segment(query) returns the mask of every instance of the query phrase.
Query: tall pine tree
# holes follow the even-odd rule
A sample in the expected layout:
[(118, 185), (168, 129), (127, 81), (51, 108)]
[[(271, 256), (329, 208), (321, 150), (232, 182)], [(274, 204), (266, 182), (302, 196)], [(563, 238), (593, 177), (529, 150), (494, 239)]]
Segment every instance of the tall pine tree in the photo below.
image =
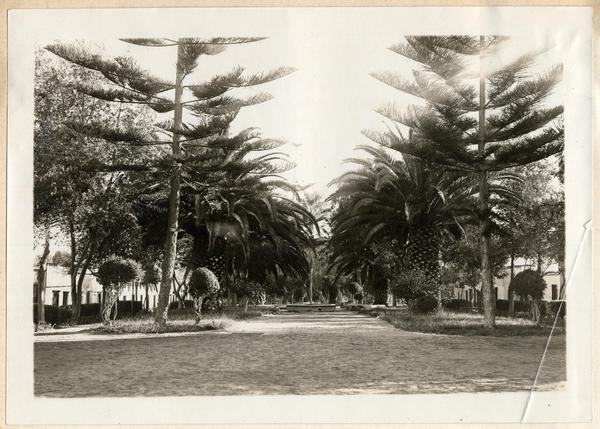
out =
[[(494, 36), (406, 36), (406, 42), (390, 47), (392, 51), (418, 63), (419, 69), (413, 71), (414, 80), (407, 80), (392, 72), (380, 72), (371, 74), (387, 85), (425, 101), (424, 105), (413, 105), (402, 111), (389, 104), (377, 111), (398, 124), (396, 128), (387, 132), (365, 131), (365, 135), (376, 142), (404, 153), (429, 160), (446, 168), (477, 176), (479, 185), (478, 201), (479, 247), (481, 257), (481, 277), (485, 328), (495, 327), (495, 302), (489, 251), (491, 222), (489, 176), (495, 172), (531, 163), (561, 152), (563, 148), (563, 130), (560, 120), (563, 110), (562, 106), (547, 107), (543, 102), (561, 78), (563, 66), (554, 66), (545, 73), (532, 77), (527, 72), (541, 52), (528, 53), (505, 65), (491, 68), (507, 38)], [(410, 141), (402, 136), (402, 126), (407, 127), (412, 136)]]
[[(289, 68), (278, 68), (267, 73), (245, 75), (243, 68), (238, 67), (223, 75), (216, 76), (206, 82), (198, 84), (186, 84), (185, 79), (198, 67), (198, 61), (202, 55), (215, 55), (222, 52), (230, 45), (251, 43), (265, 39), (260, 37), (249, 38), (236, 37), (207, 39), (187, 38), (120, 39), (124, 42), (151, 48), (176, 48), (176, 68), (174, 81), (167, 81), (156, 77), (139, 67), (132, 58), (122, 56), (108, 59), (72, 46), (56, 44), (48, 46), (48, 50), (65, 59), (88, 69), (95, 70), (103, 79), (93, 82), (79, 82), (76, 88), (89, 96), (108, 101), (146, 105), (158, 113), (171, 115), (170, 119), (156, 123), (156, 128), (145, 133), (134, 131), (126, 126), (117, 128), (84, 125), (74, 120), (70, 122), (71, 128), (77, 132), (118, 145), (126, 145), (155, 154), (151, 162), (136, 163), (102, 162), (91, 159), (88, 168), (102, 171), (145, 171), (167, 179), (169, 183), (167, 232), (165, 237), (162, 266), (162, 275), (155, 318), (156, 324), (166, 324), (168, 303), (176, 257), (182, 175), (185, 171), (202, 170), (218, 171), (222, 166), (212, 164), (206, 167), (211, 158), (210, 148), (217, 144), (227, 144), (228, 128), (242, 107), (258, 104), (271, 98), (268, 94), (260, 94), (244, 99), (230, 95), (230, 89), (254, 86), (272, 81), (294, 71)], [(194, 121), (189, 123), (184, 119), (184, 110)], [(228, 163), (227, 168), (235, 168), (234, 163)]]

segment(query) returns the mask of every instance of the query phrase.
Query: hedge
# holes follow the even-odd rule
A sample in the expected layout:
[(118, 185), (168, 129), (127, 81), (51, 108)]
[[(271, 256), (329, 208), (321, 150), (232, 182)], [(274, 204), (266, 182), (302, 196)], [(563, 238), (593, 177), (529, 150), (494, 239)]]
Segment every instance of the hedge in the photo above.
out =
[[(72, 307), (61, 307), (45, 305), (45, 319), (46, 323), (56, 325), (68, 322), (72, 317)], [(93, 304), (81, 304), (80, 324), (100, 322), (100, 304), (97, 303)], [(133, 301), (133, 312), (132, 310), (132, 301), (118, 301), (117, 305), (118, 312), (117, 319), (126, 317), (130, 317), (142, 311), (144, 304), (140, 301)], [(37, 323), (37, 304), (33, 303), (33, 317), (34, 323)]]
[(411, 305), (411, 310), (416, 313), (424, 314), (426, 313), (430, 313), (436, 310), (438, 305), (438, 300), (434, 297), (429, 295), (425, 295), (414, 300), (412, 307)]
[[(560, 313), (559, 316), (560, 318), (564, 318), (566, 314), (566, 301), (549, 301), (551, 311), (554, 316), (560, 307)], [(528, 313), (530, 310), (530, 303), (526, 301), (520, 301), (514, 300), (514, 309), (515, 313)], [(496, 300), (496, 308), (498, 312), (507, 314), (509, 310), (508, 300)], [(549, 302), (545, 302), (541, 302), (540, 307), (540, 311), (542, 316), (546, 316), (546, 304)], [(562, 302), (562, 307), (559, 306), (561, 305)]]
[[(175, 300), (169, 304), (169, 310), (179, 309), (178, 308), (178, 300)], [(193, 308), (193, 300), (184, 300), (185, 308)]]
[[(69, 307), (61, 307), (46, 305), (44, 307), (45, 317), (45, 322), (53, 325), (60, 324), (66, 322), (71, 319), (72, 315), (71, 308)], [(37, 316), (37, 305), (35, 302), (33, 305), (33, 317), (34, 323), (38, 323)]]
[[(514, 300), (514, 312), (528, 312), (530, 308), (529, 302), (524, 301), (520, 301)], [(496, 302), (496, 310), (500, 312), (504, 312), (508, 313), (509, 309), (509, 300), (499, 299)]]
[(469, 310), (473, 307), (470, 301), (463, 299), (451, 299), (443, 302), (443, 308), (450, 310), (458, 311), (463, 310)]

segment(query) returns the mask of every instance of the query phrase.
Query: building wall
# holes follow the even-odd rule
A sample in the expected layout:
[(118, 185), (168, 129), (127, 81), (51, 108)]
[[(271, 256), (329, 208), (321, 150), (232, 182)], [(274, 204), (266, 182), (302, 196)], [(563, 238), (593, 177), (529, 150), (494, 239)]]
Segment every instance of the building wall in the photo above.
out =
[[(556, 263), (547, 269), (543, 276), (547, 286), (544, 292), (543, 301), (550, 301), (560, 299), (560, 276), (558, 272)], [(502, 277), (498, 277), (494, 279), (494, 287), (496, 290), (496, 298), (502, 300), (508, 300), (508, 294), (510, 282), (510, 266), (506, 266), (506, 275)], [(476, 288), (468, 286), (453, 288), (453, 297), (457, 299), (466, 299), (475, 304), (477, 303), (477, 292), (482, 288), (479, 284)], [(522, 262), (518, 260), (514, 267), (514, 276), (526, 269), (534, 269), (533, 265)], [(515, 296), (515, 300), (519, 300), (519, 296)]]
[[(45, 305), (68, 306), (72, 305), (71, 280), (67, 269), (58, 265), (48, 264), (46, 273), (46, 284)], [(93, 275), (89, 274), (85, 276), (82, 288), (82, 304), (90, 304), (101, 303), (102, 292), (103, 288)], [(144, 285), (134, 283), (126, 285), (119, 296), (119, 301), (130, 301), (132, 300), (144, 302), (146, 297), (146, 289)], [(158, 286), (148, 286), (148, 306), (151, 310), (156, 307), (158, 300)], [(171, 290), (169, 302), (176, 302), (176, 297)], [(182, 280), (183, 274), (177, 273), (178, 279)], [(34, 278), (37, 278), (37, 269), (34, 269)], [(34, 303), (35, 301), (36, 288), (34, 283)]]

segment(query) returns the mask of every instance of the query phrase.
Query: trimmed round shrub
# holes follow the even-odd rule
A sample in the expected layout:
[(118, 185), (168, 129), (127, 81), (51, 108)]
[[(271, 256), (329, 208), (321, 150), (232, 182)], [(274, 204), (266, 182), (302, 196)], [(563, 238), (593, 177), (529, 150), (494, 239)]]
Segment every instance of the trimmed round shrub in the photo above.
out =
[(212, 271), (205, 267), (201, 267), (194, 270), (188, 284), (189, 293), (193, 299), (194, 304), (193, 305), (196, 316), (196, 324), (201, 320), (202, 305), (206, 297), (216, 295), (220, 289), (220, 285), (217, 276)]
[(414, 300), (411, 310), (417, 313), (421, 313), (422, 314), (434, 312), (438, 306), (438, 302), (436, 298), (430, 295), (425, 295)]
[(110, 287), (121, 286), (136, 279), (140, 275), (141, 271), (140, 265), (136, 262), (130, 259), (115, 257), (111, 257), (104, 261), (100, 266), (98, 270), (98, 280), (105, 288)]
[(140, 266), (137, 262), (130, 259), (121, 258), (113, 256), (104, 261), (98, 269), (98, 280), (102, 285), (105, 292), (104, 297), (104, 303), (102, 311), (102, 319), (105, 324), (111, 324), (111, 315), (113, 307), (117, 305), (114, 314), (114, 318), (116, 318), (119, 310), (118, 299), (118, 295), (125, 284), (134, 280), (139, 277), (142, 271)]
[(528, 269), (517, 274), (510, 283), (510, 289), (512, 289), (517, 296), (526, 299), (530, 297), (534, 300), (538, 300), (542, 298), (546, 287), (546, 283), (541, 275), (535, 271)]
[(201, 298), (218, 292), (220, 288), (219, 282), (215, 274), (206, 267), (200, 267), (193, 272), (188, 284), (190, 295), (194, 298)]

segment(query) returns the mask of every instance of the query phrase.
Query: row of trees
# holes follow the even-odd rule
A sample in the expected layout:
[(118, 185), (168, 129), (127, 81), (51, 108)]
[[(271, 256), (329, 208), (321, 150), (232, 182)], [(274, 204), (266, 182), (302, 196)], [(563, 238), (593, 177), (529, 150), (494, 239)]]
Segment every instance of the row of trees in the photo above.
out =
[[(37, 56), (35, 100), (35, 223), (38, 235), (43, 241), (53, 233), (66, 238), (70, 248), (69, 269), (72, 281), (73, 317), (77, 320), (81, 303), (83, 278), (90, 273), (97, 275), (102, 262), (113, 255), (138, 261), (149, 279), (160, 275), (159, 298), (154, 322), (166, 324), (170, 290), (174, 283), (176, 291), (191, 290), (187, 276), (204, 266), (216, 275), (225, 292), (241, 280), (264, 282), (266, 278), (307, 279), (309, 272), (308, 254), (314, 243), (312, 232), (317, 225), (316, 219), (301, 203), (301, 189), (285, 180), (281, 175), (294, 166), (279, 149), (284, 141), (262, 137), (257, 128), (246, 129), (236, 134), (230, 133), (230, 125), (242, 108), (267, 101), (271, 97), (264, 92), (243, 98), (235, 94), (235, 89), (266, 84), (294, 71), (284, 67), (264, 73), (248, 74), (240, 67), (200, 83), (187, 83), (201, 58), (222, 53), (228, 46), (258, 42), (263, 38), (216, 38), (207, 40), (184, 38), (179, 39), (124, 39), (124, 43), (151, 48), (173, 49), (176, 62), (174, 81), (166, 81), (142, 70), (131, 57), (105, 58), (80, 45), (50, 45)], [(188, 271), (182, 280), (174, 281), (176, 268)], [(46, 253), (38, 263), (44, 267)]]
[(508, 39), (494, 36), (411, 37), (389, 49), (417, 65), (411, 81), (394, 72), (372, 73), (376, 79), (412, 97), (416, 103), (402, 109), (389, 103), (376, 111), (392, 122), (386, 132), (368, 130), (363, 133), (378, 145), (358, 147), (369, 156), (350, 160), (356, 167), (336, 180), (337, 190), (331, 198), (338, 206), (332, 230), (333, 265), (339, 276), (346, 276), (370, 286), (376, 301), (383, 299), (389, 287), (405, 300), (437, 293), (441, 303), (441, 284), (456, 281), (481, 286), (485, 327), (492, 328), (495, 323), (494, 275), (500, 274), (509, 258), (513, 265), (516, 257), (536, 257), (538, 271), (542, 271), (544, 261), (556, 260), (564, 277), (564, 202), (558, 181), (562, 181), (562, 151), (563, 147), (562, 106), (548, 106), (544, 101), (561, 78), (561, 66), (533, 76), (529, 70), (540, 52), (526, 54), (507, 64), (498, 64), (499, 54)]
[(416, 64), (412, 81), (392, 72), (372, 73), (375, 78), (414, 98), (415, 104), (400, 108), (388, 103), (377, 111), (391, 122), (386, 132), (368, 130), (363, 133), (376, 144), (359, 146), (362, 155), (350, 160), (354, 167), (334, 182), (337, 188), (327, 202), (286, 181), (281, 175), (294, 166), (279, 149), (285, 142), (262, 137), (256, 128), (233, 134), (229, 128), (242, 108), (265, 102), (271, 97), (265, 93), (241, 97), (237, 89), (266, 84), (292, 72), (285, 66), (265, 73), (247, 74), (239, 67), (203, 82), (189, 82), (201, 59), (222, 52), (230, 46), (259, 42), (262, 38), (164, 39), (126, 39), (122, 42), (150, 49), (172, 49), (175, 66), (173, 81), (159, 78), (140, 68), (131, 57), (105, 58), (80, 45), (51, 45), (37, 55), (35, 99), (35, 224), (41, 241), (47, 243), (38, 264), (40, 277), (47, 257), (51, 232), (66, 238), (73, 302), (73, 317), (78, 318), (83, 280), (112, 255), (139, 261), (146, 280), (160, 283), (156, 323), (165, 324), (171, 287), (183, 306), (200, 266), (214, 272), (224, 294), (262, 289), (259, 293), (335, 301), (341, 292), (351, 296), (372, 295), (376, 303), (385, 302), (390, 289), (397, 298), (408, 300), (434, 294), (441, 303), (444, 284), (456, 282), (472, 285), (480, 284), (486, 327), (494, 327), (493, 276), (501, 274), (508, 259), (512, 265), (518, 256), (536, 260), (540, 274), (549, 260), (557, 261), (564, 277), (564, 203), (562, 193), (562, 106), (548, 106), (545, 100), (560, 79), (560, 66), (532, 77), (529, 71), (540, 52), (523, 55), (508, 64), (498, 64), (497, 57), (507, 40), (499, 36), (410, 37), (390, 49)]

